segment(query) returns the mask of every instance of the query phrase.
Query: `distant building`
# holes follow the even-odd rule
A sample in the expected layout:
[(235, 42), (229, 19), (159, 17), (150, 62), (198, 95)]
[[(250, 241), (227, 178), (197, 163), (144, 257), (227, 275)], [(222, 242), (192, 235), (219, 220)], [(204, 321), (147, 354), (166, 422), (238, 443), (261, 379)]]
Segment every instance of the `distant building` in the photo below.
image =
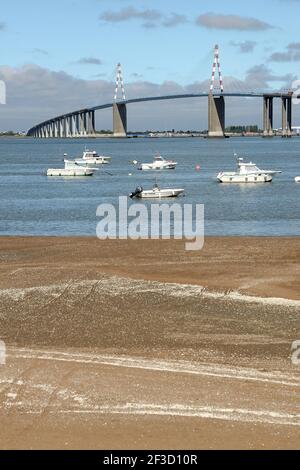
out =
[[(292, 126), (292, 132), (297, 134), (298, 136), (300, 133), (300, 126)], [(277, 128), (279, 129), (274, 129), (275, 132), (282, 133), (282, 128)]]

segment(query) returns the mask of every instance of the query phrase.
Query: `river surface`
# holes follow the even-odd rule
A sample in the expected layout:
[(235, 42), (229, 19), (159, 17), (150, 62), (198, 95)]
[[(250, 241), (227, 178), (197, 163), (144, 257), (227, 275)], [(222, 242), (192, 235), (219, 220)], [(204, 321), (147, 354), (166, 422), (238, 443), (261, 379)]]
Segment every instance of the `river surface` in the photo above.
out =
[[(268, 139), (243, 137), (221, 140), (193, 138), (133, 139), (61, 139), (45, 140), (0, 138), (0, 235), (49, 235), (58, 236), (95, 235), (99, 220), (96, 216), (97, 207), (104, 203), (113, 204), (117, 209), (119, 196), (127, 196), (138, 184), (149, 190), (155, 182), (155, 173), (139, 172), (131, 161), (149, 162), (157, 151), (167, 158), (175, 159), (178, 163), (177, 170), (156, 174), (159, 184), (163, 187), (185, 188), (186, 196), (175, 201), (181, 204), (205, 204), (205, 235), (300, 236), (300, 185), (294, 182), (295, 176), (300, 175), (300, 138), (287, 139), (275, 138)], [(61, 178), (46, 178), (45, 173), (48, 168), (63, 167), (63, 156), (66, 152), (70, 158), (81, 156), (85, 146), (102, 154), (112, 156), (112, 163), (100, 169), (93, 177), (65, 179)], [(220, 170), (233, 170), (235, 166), (234, 152), (248, 160), (252, 160), (261, 168), (282, 170), (282, 174), (275, 177), (271, 184), (227, 185), (217, 183), (216, 176)], [(195, 170), (200, 165), (200, 171)]]

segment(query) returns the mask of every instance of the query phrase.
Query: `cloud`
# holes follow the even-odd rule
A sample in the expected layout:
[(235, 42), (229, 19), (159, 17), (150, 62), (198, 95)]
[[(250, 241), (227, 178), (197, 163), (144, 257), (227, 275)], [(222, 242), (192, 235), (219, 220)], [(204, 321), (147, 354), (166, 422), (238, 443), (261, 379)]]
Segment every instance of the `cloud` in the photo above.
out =
[(199, 16), (196, 20), (197, 25), (211, 29), (235, 30), (246, 31), (261, 31), (266, 30), (272, 28), (271, 25), (258, 19), (250, 17), (244, 17), (236, 15), (228, 15), (211, 13), (207, 13)]
[(140, 10), (134, 7), (130, 6), (117, 11), (108, 10), (100, 15), (100, 20), (110, 23), (117, 23), (124, 22), (132, 20), (142, 20), (142, 26), (145, 28), (154, 28), (158, 26), (163, 26), (168, 28), (175, 27), (179, 25), (187, 22), (186, 16), (182, 14), (172, 13), (168, 16), (164, 15), (160, 11), (153, 9), (148, 9)]
[(172, 13), (171, 16), (164, 20), (162, 24), (166, 27), (173, 27), (178, 25), (183, 24), (187, 22), (187, 19), (185, 15), (178, 14), (174, 13)]
[[(63, 71), (56, 72), (43, 67), (32, 64), (28, 64), (21, 67), (0, 67), (0, 80), (4, 80), (7, 85), (7, 104), (1, 113), (0, 130), (16, 129), (25, 130), (40, 122), (58, 115), (98, 104), (112, 102), (115, 86), (114, 81), (102, 78), (91, 80), (79, 79)], [(144, 103), (128, 106), (129, 126), (130, 130), (152, 128), (187, 128), (205, 129), (207, 125), (207, 99), (186, 99), (163, 102)], [(206, 92), (210, 89), (208, 79), (183, 86), (174, 81), (167, 81), (160, 83), (149, 82), (139, 77), (132, 78), (129, 83), (125, 83), (126, 93), (128, 98), (199, 92)], [(224, 77), (225, 91), (260, 91), (273, 89), (272, 83), (278, 82), (286, 89), (294, 79), (291, 75), (274, 75), (270, 69), (263, 64), (249, 69), (244, 80), (239, 80), (233, 77)], [(228, 99), (226, 103), (228, 123), (257, 123), (257, 119), (261, 119), (261, 108), (259, 100), (257, 105), (255, 100)], [(111, 110), (97, 112), (97, 128), (110, 128), (112, 124), (112, 117)]]
[(6, 29), (6, 23), (5, 23), (1, 21), (0, 22), (0, 31), (2, 31)]
[(252, 90), (266, 90), (270, 88), (269, 82), (282, 82), (282, 88), (288, 88), (296, 77), (291, 74), (278, 75), (274, 75), (269, 67), (264, 64), (260, 64), (252, 67), (247, 71), (245, 82), (248, 83)]
[(31, 51), (31, 52), (35, 54), (39, 54), (42, 55), (47, 56), (49, 55), (48, 51), (44, 50), (45, 49), (36, 48)]
[(80, 58), (77, 62), (78, 64), (89, 65), (101, 65), (102, 63), (102, 61), (100, 59), (92, 57), (82, 57), (84, 58)]
[(139, 80), (137, 79), (142, 79), (143, 77), (143, 75), (135, 72), (136, 73), (132, 73), (131, 75), (134, 79)]
[(230, 45), (231, 45), (238, 48), (240, 53), (248, 53), (252, 52), (257, 44), (255, 41), (251, 41), (247, 40), (246, 41), (240, 42), (231, 41)]
[(130, 7), (124, 8), (118, 11), (112, 11), (110, 10), (105, 12), (100, 15), (100, 19), (110, 23), (118, 22), (122, 22), (127, 21), (133, 19), (141, 19), (147, 21), (154, 21), (162, 19), (162, 15), (159, 11), (152, 9), (139, 10), (134, 7)]
[(142, 26), (147, 29), (149, 29), (156, 28), (157, 26), (157, 24), (153, 22), (149, 21), (144, 23), (143, 24)]
[(291, 43), (286, 47), (286, 51), (282, 52), (276, 52), (271, 55), (269, 59), (270, 61), (277, 62), (293, 62), (300, 61), (300, 43)]

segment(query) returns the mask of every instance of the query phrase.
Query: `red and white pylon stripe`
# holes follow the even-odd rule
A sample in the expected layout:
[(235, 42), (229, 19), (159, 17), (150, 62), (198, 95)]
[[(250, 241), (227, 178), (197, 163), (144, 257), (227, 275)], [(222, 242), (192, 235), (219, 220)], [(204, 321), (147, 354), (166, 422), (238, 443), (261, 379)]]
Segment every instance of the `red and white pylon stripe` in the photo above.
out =
[(214, 57), (214, 61), (213, 65), (211, 81), (210, 90), (211, 94), (213, 92), (215, 83), (215, 80), (216, 70), (218, 66), (218, 72), (220, 85), (221, 93), (225, 92), (224, 91), (224, 88), (222, 74), (220, 61), (219, 52), (219, 47), (217, 44), (215, 47)]
[(124, 84), (122, 73), (121, 63), (118, 63), (116, 73), (117, 71), (116, 82), (116, 86), (114, 98), (114, 101), (117, 101), (118, 96), (118, 92), (121, 87), (122, 95), (122, 100), (126, 100), (126, 98)]

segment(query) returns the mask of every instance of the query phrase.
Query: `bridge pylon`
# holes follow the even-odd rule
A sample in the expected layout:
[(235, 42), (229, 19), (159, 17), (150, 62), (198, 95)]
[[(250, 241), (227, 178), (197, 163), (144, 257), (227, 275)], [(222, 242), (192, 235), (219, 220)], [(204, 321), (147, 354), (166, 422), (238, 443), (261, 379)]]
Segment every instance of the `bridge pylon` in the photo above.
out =
[(125, 90), (121, 63), (119, 63), (117, 64), (116, 73), (116, 85), (114, 99), (115, 103), (118, 99), (118, 95), (120, 89), (122, 93), (122, 99), (123, 101), (126, 100)]
[[(116, 72), (116, 85), (114, 98), (113, 109), (113, 133), (114, 137), (127, 137), (127, 110), (126, 105), (124, 102), (126, 99), (124, 83), (123, 79), (122, 68), (120, 63), (118, 62)], [(122, 95), (122, 100), (118, 102), (118, 94), (121, 89)]]
[(292, 135), (292, 96), (285, 96), (281, 98), (282, 100), (282, 137), (291, 137)]
[(126, 137), (127, 135), (127, 111), (126, 104), (122, 103), (114, 103), (113, 106), (113, 133), (114, 137)]
[[(224, 89), (221, 67), (220, 62), (219, 50), (219, 46), (216, 44), (215, 49), (210, 88), (208, 99), (208, 136), (214, 138), (225, 138), (225, 100), (223, 95)], [(218, 96), (214, 95), (215, 86), (215, 82), (216, 72), (218, 68), (219, 86), (219, 91)]]
[(263, 136), (266, 137), (272, 137), (274, 136), (273, 125), (273, 103), (274, 99), (273, 96), (265, 95), (263, 98), (263, 125), (264, 129)]

